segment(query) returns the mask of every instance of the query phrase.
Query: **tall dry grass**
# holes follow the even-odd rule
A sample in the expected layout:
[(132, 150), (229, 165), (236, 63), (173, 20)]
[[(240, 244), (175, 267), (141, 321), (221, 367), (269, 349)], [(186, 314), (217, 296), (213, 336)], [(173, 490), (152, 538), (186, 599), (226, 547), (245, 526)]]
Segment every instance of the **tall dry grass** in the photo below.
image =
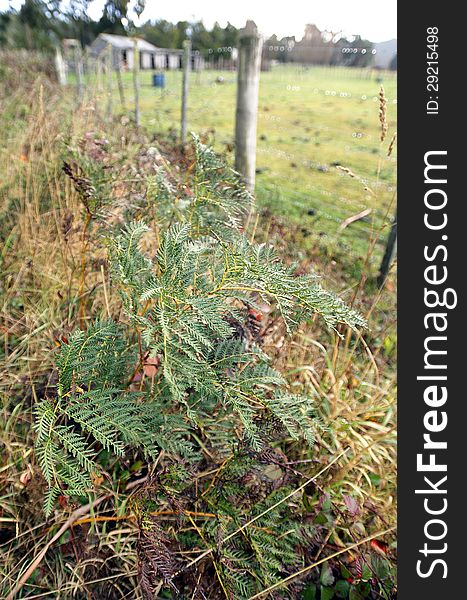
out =
[[(54, 351), (71, 331), (79, 325), (80, 309), (84, 306), (85, 322), (107, 311), (109, 300), (106, 296), (108, 277), (101, 260), (105, 253), (101, 243), (86, 228), (85, 211), (73, 187), (61, 169), (67, 148), (90, 133), (98, 136), (107, 126), (90, 101), (76, 108), (73, 97), (58, 89), (47, 74), (24, 79), (13, 77), (10, 71), (8, 79), (9, 93), (1, 96), (1, 128), (5, 133), (0, 150), (0, 232), (1, 248), (0, 329), (2, 337), (0, 368), (0, 443), (2, 447), (0, 467), (0, 525), (1, 597), (6, 597), (34, 557), (45, 544), (54, 528), (74, 507), (67, 506), (49, 523), (45, 522), (42, 510), (44, 485), (34, 458), (31, 425), (33, 403), (48, 393), (55, 383), (53, 369)], [(46, 557), (41, 567), (47, 575), (35, 574), (26, 589), (28, 597), (73, 597), (77, 589), (88, 595), (82, 578), (94, 581), (90, 589), (98, 590), (107, 579), (128, 592), (136, 588), (134, 544), (135, 530), (122, 527), (122, 533), (99, 531), (99, 543), (105, 555), (118, 556), (117, 567), (112, 574), (93, 557), (70, 568), (67, 544), (79, 546), (79, 540), (64, 542), (56, 556)], [(121, 140), (124, 130), (117, 122), (112, 131), (113, 138)], [(128, 141), (124, 149), (131, 155), (134, 142)], [(120, 571), (124, 577), (124, 585), (118, 582)]]

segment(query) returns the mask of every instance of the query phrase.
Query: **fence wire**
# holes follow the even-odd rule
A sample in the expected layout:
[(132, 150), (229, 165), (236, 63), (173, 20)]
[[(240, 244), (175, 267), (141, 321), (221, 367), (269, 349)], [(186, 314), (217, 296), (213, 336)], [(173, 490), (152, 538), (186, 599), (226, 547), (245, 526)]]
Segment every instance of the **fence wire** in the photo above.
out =
[[(259, 205), (275, 214), (291, 217), (291, 222), (299, 223), (305, 235), (316, 235), (339, 245), (346, 253), (362, 257), (375, 234), (379, 238), (376, 262), (383, 252), (395, 200), (397, 154), (387, 155), (389, 142), (396, 129), (397, 113), (396, 76), (395, 72), (356, 68), (305, 66), (287, 63), (261, 73), (257, 131), (257, 160), (256, 193)], [(221, 152), (233, 160), (235, 117), (236, 71), (206, 69), (190, 73), (188, 104), (188, 130), (201, 134)], [(180, 130), (182, 75), (180, 70), (155, 71), (141, 70), (139, 74), (140, 84), (141, 124), (156, 134), (177, 138)], [(132, 115), (134, 110), (132, 72), (111, 73), (111, 84), (104, 64), (87, 62), (84, 69), (84, 78), (87, 94), (104, 112), (108, 106), (108, 93), (112, 88), (114, 115)], [(381, 85), (385, 87), (389, 132), (384, 144), (380, 143), (379, 96)], [(346, 226), (347, 219), (368, 209), (369, 213)], [(356, 177), (350, 177), (338, 167), (349, 168)], [(157, 72), (158, 83), (164, 87), (154, 87), (154, 76)], [(72, 74), (68, 83), (74, 84)]]

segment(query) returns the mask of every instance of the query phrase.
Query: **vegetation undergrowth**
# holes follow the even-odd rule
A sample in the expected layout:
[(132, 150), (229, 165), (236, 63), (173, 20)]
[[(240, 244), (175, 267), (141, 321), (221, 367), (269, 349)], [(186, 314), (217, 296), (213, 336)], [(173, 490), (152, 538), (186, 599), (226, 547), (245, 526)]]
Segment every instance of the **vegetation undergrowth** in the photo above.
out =
[[(2, 330), (4, 334), (2, 380), (1, 544), (5, 575), (1, 592), (19, 597), (194, 598), (391, 598), (394, 587), (393, 547), (394, 435), (393, 417), (394, 385), (391, 372), (380, 373), (381, 355), (390, 351), (370, 328), (375, 299), (355, 310), (322, 287), (305, 259), (281, 245), (279, 259), (269, 244), (281, 223), (256, 217), (250, 196), (242, 188), (237, 176), (197, 138), (184, 154), (116, 119), (111, 125), (100, 118), (90, 102), (70, 112), (71, 99), (59, 99), (53, 86), (37, 81), (2, 152), (6, 175), (2, 191)], [(379, 336), (386, 325), (378, 318)]]

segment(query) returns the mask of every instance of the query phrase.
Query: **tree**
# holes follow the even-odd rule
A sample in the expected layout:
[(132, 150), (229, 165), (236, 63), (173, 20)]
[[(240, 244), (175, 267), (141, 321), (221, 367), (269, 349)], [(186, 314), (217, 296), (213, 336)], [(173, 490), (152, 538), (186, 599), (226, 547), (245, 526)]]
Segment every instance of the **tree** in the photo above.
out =
[(358, 35), (351, 39), (342, 38), (337, 42), (332, 60), (332, 64), (356, 67), (365, 67), (370, 64), (373, 56), (371, 52), (373, 48), (373, 44), (369, 41), (364, 39)]
[(140, 29), (141, 35), (149, 42), (158, 47), (169, 48), (177, 48), (178, 36), (176, 28), (174, 24), (168, 21), (162, 19), (153, 22), (147, 21)]
[[(117, 34), (125, 34), (126, 30), (125, 25), (132, 27), (134, 26), (130, 9), (130, 4), (129, 0), (106, 0), (104, 7), (103, 13), (98, 25), (98, 33), (107, 32)], [(132, 10), (132, 12), (139, 18), (145, 7), (145, 0), (138, 0)]]
[(238, 30), (229, 21), (224, 29), (224, 45), (228, 47), (234, 47), (237, 45), (238, 37)]
[(51, 0), (47, 3), (43, 0), (25, 0), (19, 11), (11, 9), (0, 16), (0, 43), (5, 46), (48, 52), (52, 52), (59, 40), (67, 37), (78, 38), (83, 45), (90, 43), (95, 36), (95, 23), (87, 16), (86, 11), (90, 0), (74, 0), (64, 3), (60, 0)]
[(277, 35), (273, 34), (264, 44), (264, 52), (268, 60), (276, 60), (280, 62), (286, 62), (290, 60), (290, 52), (293, 48), (295, 44), (295, 36), (288, 36), (278, 39)]
[(91, 0), (71, 0), (65, 7), (61, 15), (61, 21), (63, 22), (62, 35), (59, 37), (66, 37), (78, 39), (83, 47), (90, 44), (96, 36), (97, 32), (97, 23), (91, 20), (87, 13), (88, 6)]
[(191, 23), (187, 21), (180, 21), (174, 24), (162, 19), (153, 22), (149, 21), (145, 22), (140, 29), (140, 34), (148, 41), (158, 47), (173, 48), (182, 48), (183, 41), (186, 37), (187, 27), (191, 27), (192, 46), (194, 50), (200, 51), (204, 56), (208, 56), (210, 50), (214, 50), (216, 58), (222, 54), (216, 50), (220, 48), (224, 49), (222, 53), (223, 56), (230, 55), (229, 47), (231, 48), (235, 47), (237, 43), (238, 31), (232, 24), (228, 23), (225, 28), (220, 27), (219, 23), (215, 23), (211, 31), (207, 30), (203, 22), (199, 21)]
[(16, 27), (13, 33), (13, 42), (15, 46), (25, 48), (29, 50), (35, 50), (50, 51), (54, 45), (54, 38), (57, 32), (57, 23), (53, 12), (43, 0), (25, 0), (17, 15), (17, 19), (14, 19)]
[(192, 24), (192, 45), (193, 49), (202, 52), (203, 56), (207, 54), (207, 50), (211, 47), (211, 41), (210, 32), (206, 28), (202, 20)]

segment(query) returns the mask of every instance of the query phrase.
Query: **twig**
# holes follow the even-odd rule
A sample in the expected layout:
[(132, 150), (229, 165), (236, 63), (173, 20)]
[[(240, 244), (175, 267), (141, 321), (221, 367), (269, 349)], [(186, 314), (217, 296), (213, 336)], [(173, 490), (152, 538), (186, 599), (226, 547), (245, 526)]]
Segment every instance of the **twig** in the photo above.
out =
[(359, 213), (349, 217), (344, 220), (339, 227), (339, 231), (341, 231), (354, 222), (359, 220), (371, 213), (371, 208), (367, 208)]
[[(39, 553), (29, 566), (21, 577), (19, 581), (10, 592), (5, 600), (13, 600), (15, 596), (25, 584), (42, 561), (50, 547), (73, 525), (75, 521), (89, 512), (106, 500), (110, 499), (113, 495), (111, 492), (75, 510), (52, 538), (47, 542)], [(126, 491), (133, 488), (147, 480), (147, 476), (130, 483), (126, 487)]]
[(107, 314), (107, 315), (110, 320), (111, 316), (109, 301), (107, 291), (104, 267), (105, 266), (101, 265), (101, 272), (103, 284), (104, 296)]
[[(106, 522), (110, 522), (122, 520), (131, 520), (136, 519), (136, 516), (131, 514), (125, 514), (127, 515), (113, 516), (104, 516), (88, 517), (80, 519), (74, 522), (72, 526), (75, 527), (87, 523)], [(218, 515), (211, 513), (183, 510), (183, 514), (187, 516), (214, 518), (218, 518)], [(158, 511), (152, 511), (148, 513), (153, 516), (161, 516), (180, 515), (179, 511), (169, 510), (162, 510)]]

